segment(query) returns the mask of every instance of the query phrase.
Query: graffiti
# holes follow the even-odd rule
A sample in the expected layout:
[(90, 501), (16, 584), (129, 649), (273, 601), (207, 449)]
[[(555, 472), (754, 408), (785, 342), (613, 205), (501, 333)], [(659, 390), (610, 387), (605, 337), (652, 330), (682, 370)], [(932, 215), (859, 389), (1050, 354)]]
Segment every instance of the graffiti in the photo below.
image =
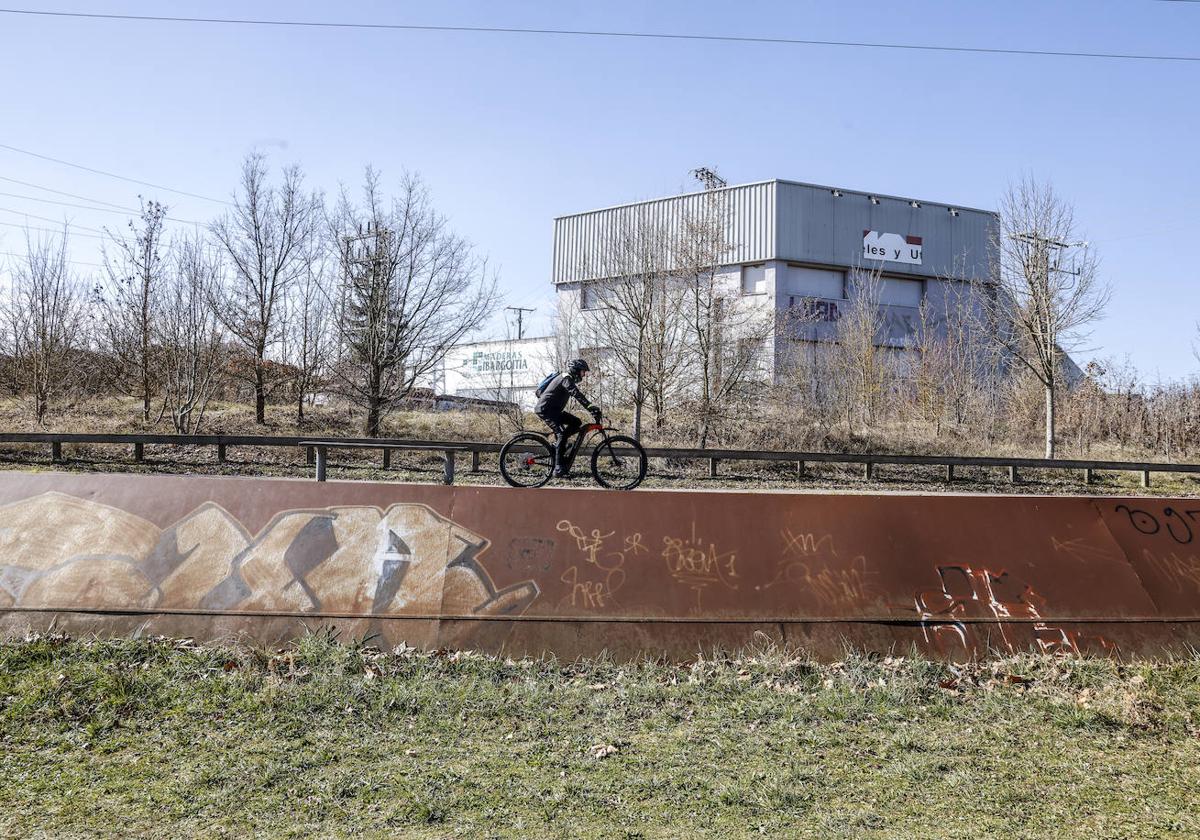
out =
[(671, 576), (678, 582), (695, 591), (696, 603), (693, 608), (696, 612), (702, 609), (701, 600), (703, 591), (710, 585), (717, 584), (731, 590), (738, 589), (736, 562), (736, 554), (732, 552), (720, 552), (714, 543), (704, 541), (697, 536), (693, 522), (691, 539), (663, 536), (662, 557)]
[[(1028, 585), (1011, 577), (1007, 571), (995, 573), (987, 569), (973, 569), (969, 566), (950, 565), (937, 567), (941, 588), (919, 592), (915, 596), (915, 608), (925, 641), (941, 653), (948, 654), (955, 648), (965, 655), (972, 655), (978, 647), (971, 622), (964, 619), (993, 618), (998, 622), (987, 626), (988, 632), (998, 634), (999, 646), (994, 636), (988, 636), (987, 645), (1014, 652), (1021, 647), (1035, 647), (1044, 652), (1079, 652), (1081, 641), (1093, 641), (1100, 647), (1111, 647), (1105, 639), (1085, 639), (1078, 634), (1040, 621), (1047, 601)], [(1021, 623), (1005, 623), (1010, 618), (1022, 619)]]
[(1185, 510), (1181, 513), (1170, 506), (1163, 507), (1162, 521), (1152, 513), (1142, 509), (1132, 508), (1123, 503), (1114, 507), (1115, 512), (1125, 512), (1135, 530), (1145, 535), (1154, 535), (1165, 529), (1166, 533), (1178, 544), (1190, 544), (1193, 539), (1192, 523), (1196, 523), (1200, 509)]
[(1051, 545), (1056, 553), (1063, 554), (1081, 563), (1108, 562), (1121, 559), (1102, 547), (1090, 545), (1082, 538), (1076, 538), (1069, 540), (1061, 540), (1051, 535)]
[(1173, 582), (1177, 592), (1183, 592), (1185, 583), (1189, 590), (1200, 589), (1200, 559), (1195, 554), (1182, 557), (1173, 552), (1163, 555), (1155, 555), (1147, 549), (1143, 549), (1142, 557), (1150, 567)]
[(280, 512), (256, 535), (249, 533), (232, 515), (216, 504), (205, 503), (164, 529), (129, 512), (65, 494), (49, 492), (0, 508), (0, 518), (13, 536), (0, 535), (0, 596), (17, 606), (96, 608), (119, 607), (339, 613), (368, 617), (402, 613), (439, 614), (520, 614), (538, 597), (538, 585), (530, 579), (499, 591), (477, 558), (490, 543), (423, 504), (397, 504), (389, 507), (345, 506)]
[(627, 558), (648, 552), (642, 543), (642, 535), (637, 532), (623, 536), (623, 548), (607, 550), (608, 542), (617, 532), (602, 533), (600, 529), (593, 529), (589, 532), (565, 519), (557, 523), (556, 530), (568, 534), (582, 555), (584, 578), (581, 574), (579, 563), (570, 567), (560, 577), (560, 581), (568, 584), (570, 591), (560, 600), (560, 605), (593, 610), (610, 608), (615, 602), (615, 596), (625, 582), (626, 574), (624, 567)]
[(878, 594), (869, 579), (874, 574), (868, 570), (865, 555), (858, 555), (845, 562), (840, 558), (834, 545), (832, 533), (818, 537), (812, 533), (796, 533), (786, 527), (779, 533), (783, 543), (782, 557), (777, 562), (774, 578), (756, 589), (765, 590), (781, 584), (789, 584), (813, 593), (821, 602), (859, 604), (876, 600)]
[(819, 539), (810, 533), (795, 534), (788, 528), (780, 532), (784, 542), (784, 557), (804, 557), (815, 555), (823, 545), (827, 545), (830, 552), (836, 555), (836, 550), (832, 548), (833, 534), (827, 534)]
[(608, 581), (586, 580), (580, 581), (578, 567), (573, 565), (565, 571), (559, 580), (569, 585), (570, 590), (560, 603), (560, 607), (569, 602), (571, 607), (593, 610), (607, 608), (612, 602), (612, 593), (608, 588)]

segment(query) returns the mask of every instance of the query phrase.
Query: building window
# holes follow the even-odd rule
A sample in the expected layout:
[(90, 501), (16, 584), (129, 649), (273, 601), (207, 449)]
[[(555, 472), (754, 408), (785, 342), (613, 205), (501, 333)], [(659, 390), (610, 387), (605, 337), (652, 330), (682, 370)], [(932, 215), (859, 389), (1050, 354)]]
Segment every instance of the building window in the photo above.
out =
[(888, 277), (884, 277), (880, 283), (880, 303), (884, 305), (899, 306), (916, 308), (920, 306), (922, 298), (923, 286), (922, 281)]
[(766, 269), (765, 265), (748, 265), (741, 268), (741, 295), (752, 295), (765, 294), (767, 290)]
[(580, 306), (582, 310), (594, 310), (602, 307), (601, 297), (598, 293), (599, 290), (595, 284), (583, 283), (580, 288)]
[(845, 272), (841, 271), (810, 268), (789, 264), (787, 270), (787, 291), (791, 296), (837, 300), (846, 300)]

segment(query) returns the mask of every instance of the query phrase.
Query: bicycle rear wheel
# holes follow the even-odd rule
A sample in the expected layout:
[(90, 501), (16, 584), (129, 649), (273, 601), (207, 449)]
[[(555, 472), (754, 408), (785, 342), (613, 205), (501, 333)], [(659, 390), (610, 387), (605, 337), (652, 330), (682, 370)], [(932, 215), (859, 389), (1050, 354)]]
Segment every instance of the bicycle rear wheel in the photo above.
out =
[(543, 436), (533, 433), (524, 433), (515, 436), (502, 446), (499, 458), (500, 471), (505, 481), (513, 487), (534, 488), (544, 486), (552, 477), (554, 465), (554, 451)]
[(645, 476), (647, 468), (647, 456), (639, 443), (633, 438), (619, 435), (609, 437), (599, 443), (593, 450), (591, 460), (591, 470), (596, 481), (603, 487), (624, 490), (632, 489), (640, 484)]

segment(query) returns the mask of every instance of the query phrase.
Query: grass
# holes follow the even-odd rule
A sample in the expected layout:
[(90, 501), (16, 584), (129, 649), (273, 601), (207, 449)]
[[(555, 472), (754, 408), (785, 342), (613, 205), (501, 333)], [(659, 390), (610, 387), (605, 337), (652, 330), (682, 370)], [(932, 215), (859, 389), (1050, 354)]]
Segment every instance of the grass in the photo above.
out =
[(0, 644), (0, 835), (18, 837), (248, 837), (791, 837), (1194, 837), (1200, 833), (1200, 658), (1138, 663), (1028, 656), (957, 667), (911, 658), (848, 657), (830, 665), (775, 648), (701, 658), (689, 664), (516, 661), (465, 653), (381, 652), (315, 635), (277, 652), (167, 640), (71, 640), (53, 635)]

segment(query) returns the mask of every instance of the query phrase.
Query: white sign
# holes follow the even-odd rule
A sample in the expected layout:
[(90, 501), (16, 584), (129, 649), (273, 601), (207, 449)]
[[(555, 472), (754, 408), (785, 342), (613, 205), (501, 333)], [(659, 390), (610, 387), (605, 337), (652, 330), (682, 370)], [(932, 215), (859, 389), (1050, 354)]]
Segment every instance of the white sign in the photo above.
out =
[(923, 249), (922, 238), (918, 236), (904, 236), (900, 234), (863, 230), (863, 258), (867, 260), (886, 261), (918, 265), (922, 264), (922, 253)]

